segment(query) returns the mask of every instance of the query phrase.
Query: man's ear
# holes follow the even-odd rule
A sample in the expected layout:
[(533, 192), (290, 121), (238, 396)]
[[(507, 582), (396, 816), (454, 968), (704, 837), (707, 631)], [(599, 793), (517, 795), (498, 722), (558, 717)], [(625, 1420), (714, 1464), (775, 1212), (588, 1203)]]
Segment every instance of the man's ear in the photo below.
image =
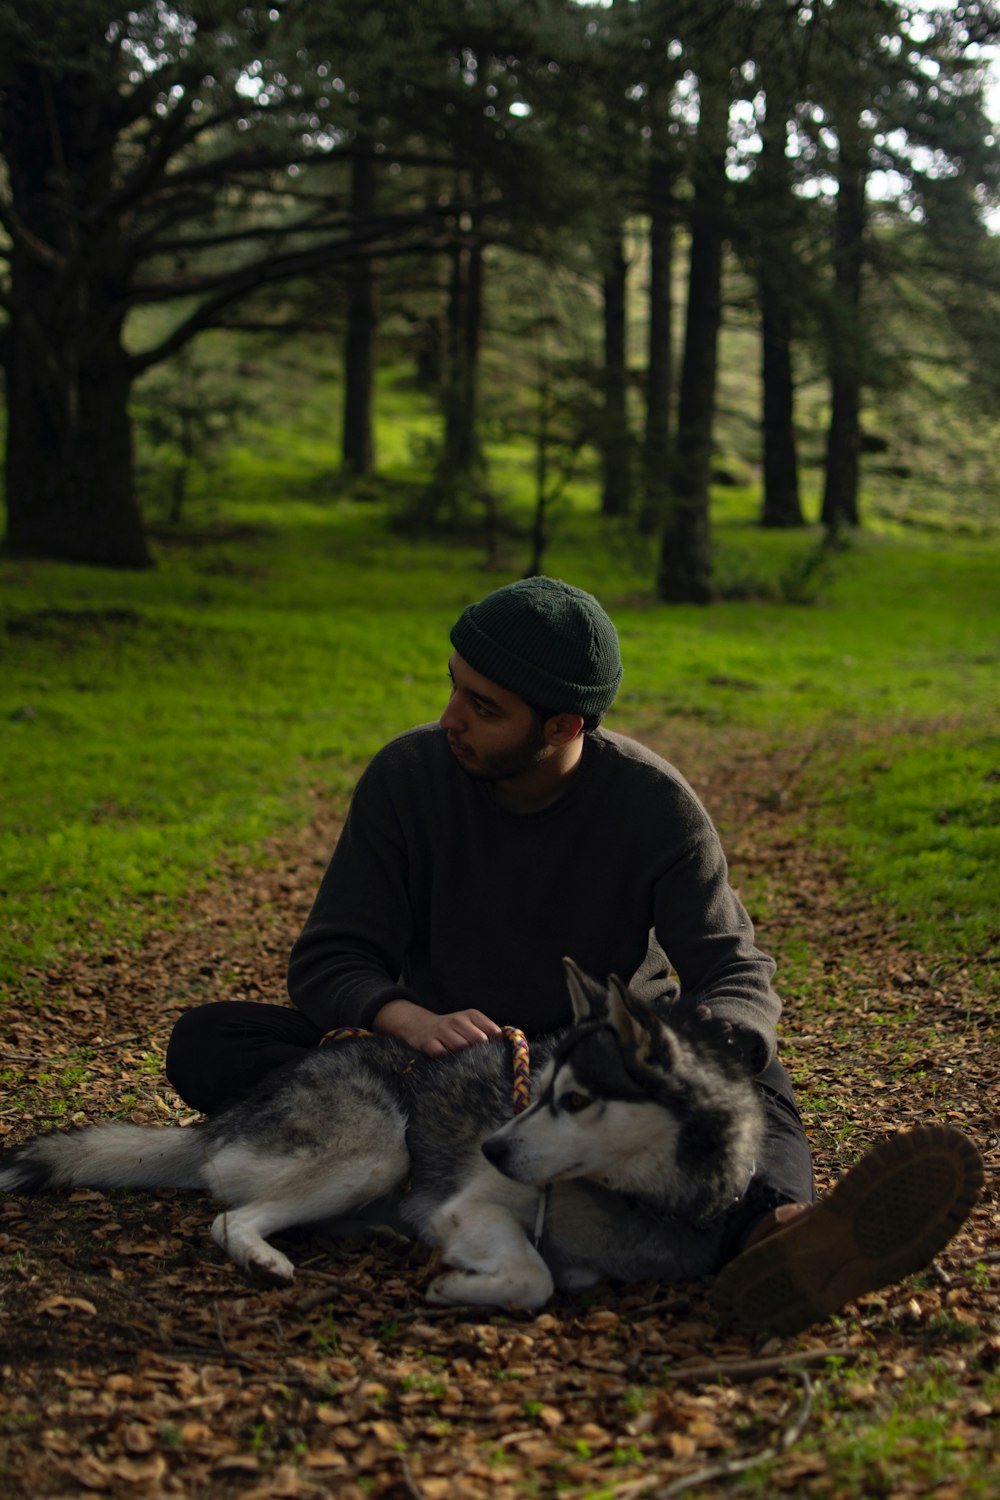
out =
[(564, 712), (552, 715), (544, 722), (543, 731), (548, 744), (557, 748), (572, 742), (582, 732), (584, 720), (580, 715)]

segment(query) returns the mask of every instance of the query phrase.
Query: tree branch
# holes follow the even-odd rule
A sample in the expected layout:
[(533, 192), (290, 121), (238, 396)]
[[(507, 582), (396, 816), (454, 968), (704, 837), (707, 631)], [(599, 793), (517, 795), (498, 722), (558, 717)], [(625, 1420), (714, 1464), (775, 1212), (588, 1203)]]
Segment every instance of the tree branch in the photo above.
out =
[(258, 288), (307, 274), (324, 266), (365, 256), (382, 258), (445, 248), (449, 237), (438, 235), (439, 243), (430, 235), (424, 243), (399, 245), (379, 243), (373, 236), (357, 237), (251, 262), (225, 278), (148, 289), (145, 298), (133, 294), (133, 301), (164, 301), (207, 292), (206, 299), (159, 344), (130, 358), (129, 370), (134, 377), (175, 353), (201, 331), (217, 325), (221, 314), (229, 307)]
[(64, 269), (66, 263), (64, 257), (50, 245), (36, 236), (24, 223), (10, 201), (4, 196), (0, 196), (0, 222), (17, 246), (28, 251), (39, 263), (57, 271)]
[[(325, 239), (320, 243), (253, 260), (223, 273), (209, 273), (182, 278), (174, 277), (167, 281), (136, 282), (130, 289), (128, 301), (132, 304), (152, 304), (220, 293), (228, 299), (227, 288), (239, 284), (245, 292), (259, 284), (302, 274), (326, 261), (383, 256), (388, 248), (382, 243), (387, 237), (393, 239), (403, 233), (423, 228), (440, 232), (443, 211), (388, 215), (367, 222), (363, 227), (335, 240)], [(291, 236), (276, 229), (274, 235), (276, 241), (286, 240)]]
[(195, 237), (153, 242), (149, 253), (160, 255), (175, 255), (259, 240), (290, 239), (298, 235), (330, 234), (347, 229), (351, 223), (350, 215), (344, 214), (325, 221), (318, 209), (314, 215), (285, 225), (262, 225)]

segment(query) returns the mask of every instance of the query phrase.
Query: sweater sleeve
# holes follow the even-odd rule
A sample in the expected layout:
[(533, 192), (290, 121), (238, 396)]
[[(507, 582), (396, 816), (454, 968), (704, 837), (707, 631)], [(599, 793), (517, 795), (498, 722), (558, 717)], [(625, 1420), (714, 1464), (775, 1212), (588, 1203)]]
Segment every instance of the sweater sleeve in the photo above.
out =
[(699, 816), (659, 877), (654, 892), (654, 937), (643, 975), (648, 986), (657, 951), (667, 956), (680, 984), (680, 996), (673, 1002), (687, 1013), (702, 1004), (709, 1005), (715, 1019), (732, 1024), (754, 1072), (759, 1072), (774, 1058), (777, 1046), (776, 1027), (782, 1005), (771, 984), (776, 966), (771, 958), (756, 946), (751, 919), (729, 883), (726, 860), (715, 828), (698, 803)]
[(294, 1005), (316, 1024), (326, 1029), (342, 1025), (370, 1027), (379, 1009), (394, 998), (419, 1000), (400, 980), (404, 958), (412, 936), (413, 918), (407, 890), (407, 850), (391, 794), (391, 772), (384, 760), (376, 756), (357, 783), (347, 819), (301, 935), (292, 948), (288, 969), (288, 991)]

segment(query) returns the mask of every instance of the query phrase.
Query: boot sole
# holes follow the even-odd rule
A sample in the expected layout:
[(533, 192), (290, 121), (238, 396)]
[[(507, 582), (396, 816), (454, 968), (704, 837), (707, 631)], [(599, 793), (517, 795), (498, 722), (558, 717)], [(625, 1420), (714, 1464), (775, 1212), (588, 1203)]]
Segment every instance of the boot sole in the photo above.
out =
[(960, 1228), (978, 1199), (984, 1180), (982, 1159), (974, 1144), (962, 1133), (948, 1126), (925, 1126), (895, 1136), (866, 1155), (809, 1214), (751, 1247), (723, 1268), (714, 1285), (711, 1299), (721, 1319), (755, 1330), (790, 1336), (824, 1319), (858, 1297), (898, 1281), (927, 1265)]

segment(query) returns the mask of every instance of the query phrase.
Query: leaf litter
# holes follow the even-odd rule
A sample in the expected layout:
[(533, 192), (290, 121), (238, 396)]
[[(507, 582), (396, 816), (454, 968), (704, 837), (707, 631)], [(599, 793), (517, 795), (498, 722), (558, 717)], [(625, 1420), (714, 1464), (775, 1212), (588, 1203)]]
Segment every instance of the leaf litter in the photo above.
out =
[[(299, 1270), (294, 1287), (277, 1289), (246, 1281), (207, 1238), (212, 1209), (199, 1195), (78, 1192), (0, 1200), (0, 1486), (7, 1497), (209, 1497), (425, 1500), (553, 1494), (630, 1500), (731, 1491), (740, 1473), (766, 1463), (773, 1493), (840, 1497), (859, 1489), (813, 1441), (815, 1392), (834, 1383), (839, 1407), (877, 1413), (926, 1378), (949, 1381), (948, 1442), (988, 1463), (995, 1450), (1000, 1333), (998, 1030), (979, 957), (929, 967), (906, 948), (905, 928), (871, 905), (845, 897), (843, 874), (808, 839), (808, 808), (794, 790), (802, 750), (771, 751), (749, 737), (705, 740), (687, 726), (671, 726), (669, 748), (703, 796), (722, 832), (737, 889), (746, 881), (761, 943), (780, 957), (784, 943), (805, 951), (808, 976), (787, 994), (781, 1054), (795, 1076), (822, 1192), (875, 1140), (924, 1120), (945, 1120), (969, 1131), (987, 1159), (987, 1192), (965, 1228), (924, 1275), (871, 1295), (796, 1339), (761, 1341), (715, 1326), (703, 1285), (600, 1287), (581, 1297), (557, 1297), (539, 1314), (430, 1309), (423, 1301), (435, 1254), (383, 1231), (336, 1241), (314, 1231), (290, 1231)], [(165, 1081), (160, 1064), (171, 1025), (183, 1007), (213, 998), (283, 1000), (286, 953), (306, 916), (344, 810), (318, 793), (310, 826), (274, 840), (250, 869), (237, 861), (138, 949), (111, 945), (98, 955), (71, 953), (37, 979), (37, 1000), (14, 1001), (0, 1020), (0, 1143), (12, 1144), (35, 1130), (124, 1116), (152, 1124), (192, 1119)], [(925, 1461), (907, 1464), (905, 1444), (877, 1490), (887, 1495), (960, 1494), (944, 1469), (930, 1485)]]

